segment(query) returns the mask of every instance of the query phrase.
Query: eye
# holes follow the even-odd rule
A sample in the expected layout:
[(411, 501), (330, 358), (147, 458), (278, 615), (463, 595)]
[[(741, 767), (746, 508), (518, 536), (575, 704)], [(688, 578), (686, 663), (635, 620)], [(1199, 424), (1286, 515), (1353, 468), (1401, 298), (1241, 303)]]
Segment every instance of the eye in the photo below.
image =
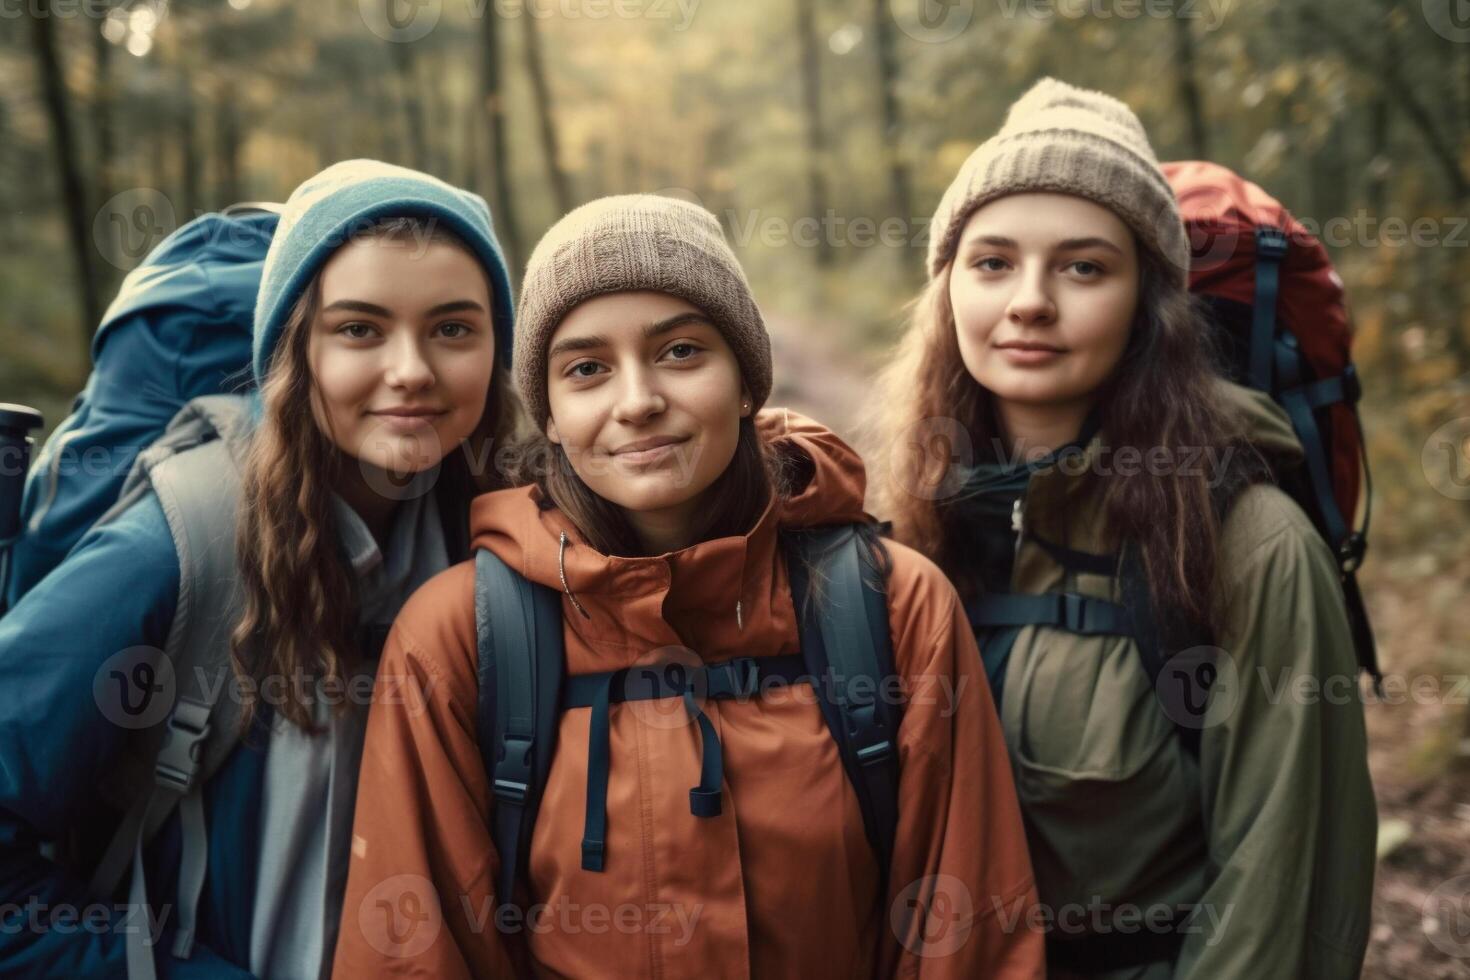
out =
[(1103, 274), (1105, 270), (1102, 266), (1094, 262), (1086, 260), (1079, 260), (1071, 264), (1071, 268), (1085, 278), (1094, 278)]
[(439, 325), (438, 329), (442, 335), (449, 339), (461, 339), (472, 334), (473, 330), (469, 325), (460, 321), (450, 321)]
[[(576, 363), (568, 368), (566, 374), (571, 377), (576, 378), (589, 378), (594, 376), (602, 366), (595, 361), (587, 360)], [(589, 372), (582, 370), (586, 368), (594, 369)]]
[(979, 259), (972, 264), (974, 268), (987, 272), (999, 272), (1005, 269), (1007, 264), (1004, 259), (996, 256), (986, 256)]
[[(666, 353), (673, 356), (675, 360), (686, 360), (691, 358), (704, 349), (692, 343), (686, 342), (680, 342), (671, 346)], [(682, 354), (675, 353), (681, 351), (685, 352)]]
[(339, 327), (336, 332), (356, 340), (368, 339), (376, 333), (376, 329), (370, 324), (359, 321), (352, 321)]

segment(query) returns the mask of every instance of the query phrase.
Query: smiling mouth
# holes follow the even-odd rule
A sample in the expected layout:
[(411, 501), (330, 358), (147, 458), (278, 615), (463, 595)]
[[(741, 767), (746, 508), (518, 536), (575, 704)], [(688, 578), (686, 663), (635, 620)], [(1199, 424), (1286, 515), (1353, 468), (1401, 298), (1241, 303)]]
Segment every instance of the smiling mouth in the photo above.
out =
[(1013, 343), (997, 344), (997, 349), (1027, 352), (1038, 352), (1061, 353), (1065, 350), (1051, 345), (1031, 343)]
[(447, 410), (441, 410), (422, 408), (414, 408), (412, 409), (390, 409), (370, 411), (369, 414), (390, 418), (416, 418), (433, 417), (447, 414)]
[(610, 453), (611, 458), (626, 464), (636, 465), (657, 462), (672, 454), (676, 449), (689, 441), (688, 437), (677, 439), (660, 439), (636, 443)]

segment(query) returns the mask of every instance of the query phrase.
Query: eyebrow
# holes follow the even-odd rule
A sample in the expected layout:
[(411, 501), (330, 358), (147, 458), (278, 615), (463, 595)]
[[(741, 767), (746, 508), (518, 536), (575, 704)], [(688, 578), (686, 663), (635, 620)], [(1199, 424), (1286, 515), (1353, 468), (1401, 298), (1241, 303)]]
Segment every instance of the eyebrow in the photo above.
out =
[[(386, 318), (392, 315), (390, 310), (379, 305), (359, 300), (343, 299), (324, 307), (322, 312), (349, 311)], [(431, 317), (453, 312), (476, 311), (484, 313), (484, 307), (476, 301), (469, 299), (461, 299), (438, 304), (427, 311), (425, 315)]]
[[(1095, 236), (1064, 239), (1056, 245), (1056, 251), (1072, 251), (1094, 247), (1100, 247), (1121, 255), (1123, 251), (1111, 241)], [(979, 245), (987, 245), (995, 247), (1016, 249), (1020, 247), (1015, 240), (1004, 236), (984, 235), (971, 238), (965, 243), (967, 250)]]
[[(704, 314), (692, 311), (685, 311), (661, 320), (648, 323), (643, 329), (641, 339), (648, 340), (669, 332), (681, 326), (696, 323), (713, 326)], [(584, 335), (566, 338), (554, 345), (547, 355), (549, 361), (562, 354), (609, 346), (610, 342), (606, 337), (599, 335)]]

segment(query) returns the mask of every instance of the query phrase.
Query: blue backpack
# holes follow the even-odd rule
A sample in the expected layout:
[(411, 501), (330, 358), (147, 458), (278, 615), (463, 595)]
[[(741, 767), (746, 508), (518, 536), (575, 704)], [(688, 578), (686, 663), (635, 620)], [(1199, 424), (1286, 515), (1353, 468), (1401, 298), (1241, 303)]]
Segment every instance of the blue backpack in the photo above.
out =
[(12, 606), (65, 557), (80, 538), (114, 503), (138, 454), (157, 439), (184, 404), (197, 397), (246, 390), (254, 385), (250, 369), (254, 309), (263, 262), (279, 218), (278, 205), (248, 203), (201, 216), (174, 231), (128, 275), (103, 318), (92, 343), (93, 371), (68, 416), (47, 440), (25, 482), (20, 508), (19, 534), (9, 558), (9, 582), (0, 582), (1, 609)]

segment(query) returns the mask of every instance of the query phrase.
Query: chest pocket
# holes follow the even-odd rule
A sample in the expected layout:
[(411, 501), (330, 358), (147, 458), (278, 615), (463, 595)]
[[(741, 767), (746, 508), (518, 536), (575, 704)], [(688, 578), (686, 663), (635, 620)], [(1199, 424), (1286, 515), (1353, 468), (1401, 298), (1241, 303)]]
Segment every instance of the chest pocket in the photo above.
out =
[(1199, 863), (1203, 853), (1197, 764), (1182, 745), (1178, 732), (1158, 703), (1131, 638), (1113, 636), (1080, 636), (1048, 627), (1026, 627), (1017, 637), (1008, 666), (1002, 718), (1020, 799), (1032, 839), (1032, 852), (1042, 899), (1050, 903), (1090, 901), (1096, 895), (1107, 901), (1134, 900), (1150, 882), (1171, 876), (1169, 865)]

